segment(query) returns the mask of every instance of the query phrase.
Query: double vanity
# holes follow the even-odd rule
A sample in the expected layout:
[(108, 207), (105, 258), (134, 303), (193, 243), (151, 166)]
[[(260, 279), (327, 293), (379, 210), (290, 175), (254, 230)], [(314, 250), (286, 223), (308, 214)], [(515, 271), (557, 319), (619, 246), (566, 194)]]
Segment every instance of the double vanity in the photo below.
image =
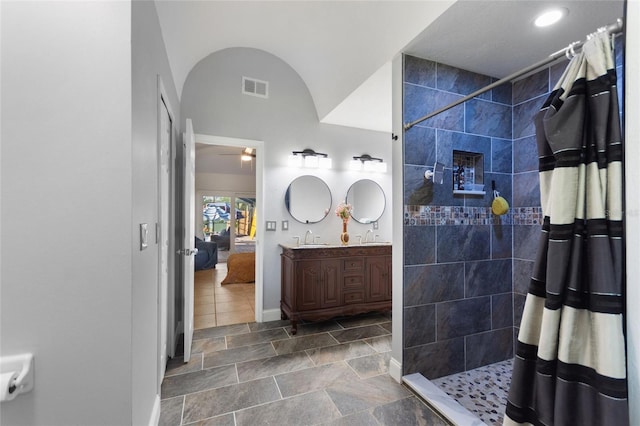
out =
[(294, 246), (282, 245), (281, 264), (281, 305), (282, 319), (290, 319), (292, 326), (292, 333), (296, 334), (298, 321), (303, 320), (321, 321), (337, 316), (352, 315), (375, 311), (391, 311), (391, 256), (392, 248), (390, 243), (380, 244), (372, 243), (363, 245), (345, 246)]
[[(281, 244), (281, 318), (291, 320), (293, 334), (297, 333), (297, 325), (300, 320), (320, 321), (335, 317), (377, 311), (391, 311), (391, 258), (392, 248), (390, 243), (376, 243), (372, 228), (368, 230), (364, 238), (356, 244), (344, 245), (332, 245), (316, 244), (309, 228), (303, 239), (299, 236), (297, 245)], [(295, 220), (306, 225), (321, 222), (333, 209), (331, 192), (325, 182), (316, 176), (306, 175), (296, 178), (289, 186), (285, 195), (285, 206)], [(344, 200), (350, 207), (350, 218), (361, 224), (370, 224), (374, 229), (385, 208), (385, 195), (379, 184), (369, 179), (361, 179), (351, 185)], [(371, 232), (373, 243), (367, 238)]]

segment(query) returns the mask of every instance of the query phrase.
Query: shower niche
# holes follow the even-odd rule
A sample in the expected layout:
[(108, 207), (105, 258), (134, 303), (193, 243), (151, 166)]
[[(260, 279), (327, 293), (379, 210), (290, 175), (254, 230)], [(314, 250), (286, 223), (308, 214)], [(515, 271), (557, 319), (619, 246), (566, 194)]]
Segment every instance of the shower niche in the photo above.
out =
[(484, 182), (484, 157), (482, 153), (453, 150), (453, 194), (480, 195), (485, 195)]

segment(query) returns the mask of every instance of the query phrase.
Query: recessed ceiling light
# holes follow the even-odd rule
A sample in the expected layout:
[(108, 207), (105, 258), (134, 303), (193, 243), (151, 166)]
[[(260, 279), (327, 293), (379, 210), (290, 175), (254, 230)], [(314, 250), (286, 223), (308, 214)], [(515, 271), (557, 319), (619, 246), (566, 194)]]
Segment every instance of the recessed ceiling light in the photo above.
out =
[(534, 24), (538, 27), (544, 27), (552, 25), (556, 23), (562, 19), (562, 18), (568, 14), (568, 10), (563, 8), (555, 9), (546, 11), (541, 14), (535, 19)]

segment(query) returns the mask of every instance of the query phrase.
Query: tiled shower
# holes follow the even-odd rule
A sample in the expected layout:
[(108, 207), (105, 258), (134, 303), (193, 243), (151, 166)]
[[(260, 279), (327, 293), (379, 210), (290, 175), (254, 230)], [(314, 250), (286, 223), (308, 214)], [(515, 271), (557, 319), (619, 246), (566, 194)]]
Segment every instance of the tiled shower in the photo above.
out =
[[(564, 61), (510, 84), (503, 85), (412, 127), (404, 135), (404, 262), (403, 301), (403, 374), (421, 373), (425, 378), (432, 379), (472, 369), (512, 358), (523, 306), (536, 253), (542, 219), (539, 197), (538, 162), (533, 117), (565, 69), (568, 62)], [(496, 81), (489, 77), (420, 58), (404, 55), (403, 123), (408, 123)], [(453, 151), (462, 151), (482, 156), (484, 195), (453, 194), (454, 171)], [(492, 184), (510, 204), (510, 212), (500, 217), (491, 213)], [(424, 177), (424, 173), (432, 168), (436, 161), (445, 164), (444, 181), (440, 185)], [(620, 36), (616, 41), (619, 100), (622, 92), (622, 40)]]

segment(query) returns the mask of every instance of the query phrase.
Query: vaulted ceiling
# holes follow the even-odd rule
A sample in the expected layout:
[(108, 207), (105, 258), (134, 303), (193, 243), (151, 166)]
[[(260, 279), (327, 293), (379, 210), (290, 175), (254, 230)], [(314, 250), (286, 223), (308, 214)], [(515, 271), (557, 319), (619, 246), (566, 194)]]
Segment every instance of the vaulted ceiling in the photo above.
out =
[[(307, 85), (315, 103), (319, 119), (325, 122), (391, 132), (391, 73), (389, 63), (396, 54), (404, 52), (495, 77), (502, 77), (543, 58), (622, 16), (623, 0), (584, 1), (508, 0), (489, 1), (469, 0), (450, 1), (438, 0), (408, 1), (187, 1), (161, 0), (156, 4), (169, 59), (179, 95), (190, 70), (199, 61), (211, 53), (228, 47), (249, 47), (261, 49), (279, 57), (295, 69)], [(532, 24), (535, 14), (552, 6), (559, 6), (568, 9), (568, 15), (560, 25), (543, 29), (535, 28)]]

